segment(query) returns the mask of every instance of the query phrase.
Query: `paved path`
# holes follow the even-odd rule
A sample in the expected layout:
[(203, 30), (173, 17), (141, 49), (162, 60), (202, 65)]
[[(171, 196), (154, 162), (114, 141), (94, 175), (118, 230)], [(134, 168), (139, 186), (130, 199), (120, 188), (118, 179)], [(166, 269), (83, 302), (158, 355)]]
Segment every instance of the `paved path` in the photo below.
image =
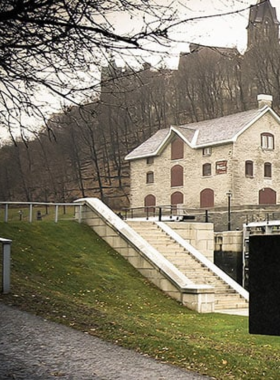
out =
[(52, 379), (83, 380), (154, 380), (207, 379), (207, 377), (198, 375), (161, 363), (130, 350), (127, 350), (62, 325), (47, 321), (39, 317), (23, 312), (0, 303), (0, 380), (48, 380)]

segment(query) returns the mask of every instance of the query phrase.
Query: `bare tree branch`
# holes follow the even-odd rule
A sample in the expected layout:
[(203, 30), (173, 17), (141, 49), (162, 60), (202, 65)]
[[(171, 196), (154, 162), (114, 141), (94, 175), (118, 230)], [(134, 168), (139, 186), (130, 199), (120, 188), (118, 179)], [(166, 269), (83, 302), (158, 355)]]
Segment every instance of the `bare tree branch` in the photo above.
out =
[[(43, 107), (50, 102), (49, 92), (66, 103), (71, 102), (78, 105), (81, 101), (81, 95), (88, 96), (97, 88), (99, 79), (98, 70), (108, 52), (120, 54), (130, 51), (138, 52), (147, 49), (147, 43), (167, 46), (171, 40), (169, 35), (172, 30), (182, 24), (203, 18), (216, 17), (216, 15), (194, 17), (178, 20), (176, 13), (172, 8), (172, 2), (164, 7), (155, 0), (6, 0), (0, 2), (0, 125), (12, 132), (15, 127), (28, 128), (28, 117), (35, 116), (42, 120), (47, 116)], [(127, 14), (142, 22), (130, 32), (119, 33), (114, 27), (113, 16), (123, 15)], [(248, 8), (244, 8), (238, 11), (224, 13), (220, 16), (241, 12)]]

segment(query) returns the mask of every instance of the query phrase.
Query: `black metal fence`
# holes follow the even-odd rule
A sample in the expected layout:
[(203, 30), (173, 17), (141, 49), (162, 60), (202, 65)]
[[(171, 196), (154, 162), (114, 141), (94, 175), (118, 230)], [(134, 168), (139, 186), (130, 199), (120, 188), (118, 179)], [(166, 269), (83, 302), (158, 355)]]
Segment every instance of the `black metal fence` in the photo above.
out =
[(214, 231), (241, 230), (243, 225), (252, 222), (275, 220), (280, 220), (280, 205), (261, 205), (257, 206), (253, 205), (235, 206), (230, 209), (227, 207), (223, 207), (207, 209), (195, 209), (185, 208), (167, 205), (162, 206), (151, 206), (123, 209), (120, 216), (124, 219), (142, 218), (146, 220), (154, 219), (160, 221), (190, 221), (208, 223), (214, 223)]
[(123, 209), (119, 216), (123, 217), (125, 220), (130, 219), (143, 218), (147, 220), (154, 219), (159, 221), (166, 220), (176, 220), (180, 221), (187, 220), (194, 220), (196, 216), (188, 214), (186, 210), (181, 208), (177, 208), (176, 206), (172, 206), (166, 205), (168, 206), (150, 206), (131, 208), (127, 208)]

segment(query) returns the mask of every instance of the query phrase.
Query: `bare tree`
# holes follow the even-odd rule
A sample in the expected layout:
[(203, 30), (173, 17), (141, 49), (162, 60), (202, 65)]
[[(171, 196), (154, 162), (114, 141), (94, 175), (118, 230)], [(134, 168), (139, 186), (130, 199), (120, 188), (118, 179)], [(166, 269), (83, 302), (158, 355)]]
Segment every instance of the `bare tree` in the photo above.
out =
[[(171, 19), (170, 12), (167, 7), (160, 6), (152, 1), (140, 0), (100, 0), (96, 1), (78, 0), (6, 0), (0, 2), (0, 102), (1, 122), (12, 132), (13, 126), (25, 127), (25, 117), (32, 115), (45, 119), (45, 115), (40, 100), (45, 101), (48, 93), (61, 97), (66, 101), (70, 101), (78, 104), (80, 100), (76, 95), (81, 93), (89, 95), (95, 89), (99, 78), (96, 74), (96, 69), (108, 51), (113, 52), (121, 52), (131, 50), (143, 49), (143, 42), (149, 40), (159, 40), (164, 34), (165, 22)], [(111, 19), (116, 12), (138, 18), (140, 16), (148, 21), (132, 33), (120, 33), (112, 26)], [(168, 10), (168, 16), (163, 16)]]
[(250, 98), (255, 99), (258, 93), (267, 93), (273, 95), (273, 104), (278, 110), (280, 103), (280, 66), (279, 62), (280, 58), (280, 49), (279, 44), (275, 45), (269, 40), (263, 40), (256, 46), (250, 48), (246, 53), (244, 57), (243, 69), (244, 75), (244, 79), (243, 79), (245, 91), (249, 94), (247, 102), (250, 103)]
[(180, 108), (181, 114), (192, 121), (222, 116), (236, 111), (242, 109), (241, 102), (241, 94), (240, 75), (239, 70), (241, 57), (237, 50), (233, 48), (217, 48), (193, 44), (191, 47), (191, 53), (181, 55), (179, 69), (177, 75), (177, 84)]
[[(138, 52), (145, 49), (165, 44), (169, 39), (169, 32), (173, 29), (179, 28), (180, 24), (203, 18), (215, 17), (215, 15), (178, 19), (174, 6), (175, 0), (164, 2), (165, 6), (159, 0), (6, 0), (0, 2), (0, 121), (12, 134), (13, 128), (20, 126), (23, 133), (30, 121), (27, 117), (36, 116), (43, 120), (47, 117), (41, 103), (49, 103), (48, 94), (57, 96), (66, 102), (70, 101), (79, 104), (81, 100), (81, 94), (88, 97), (97, 88), (99, 77), (96, 69), (109, 52), (119, 54), (124, 59), (127, 54), (132, 51)], [(120, 32), (114, 25), (114, 16), (119, 18), (125, 15), (127, 21), (129, 17), (135, 20), (131, 31)], [(225, 15), (244, 11), (245, 8), (224, 13)]]

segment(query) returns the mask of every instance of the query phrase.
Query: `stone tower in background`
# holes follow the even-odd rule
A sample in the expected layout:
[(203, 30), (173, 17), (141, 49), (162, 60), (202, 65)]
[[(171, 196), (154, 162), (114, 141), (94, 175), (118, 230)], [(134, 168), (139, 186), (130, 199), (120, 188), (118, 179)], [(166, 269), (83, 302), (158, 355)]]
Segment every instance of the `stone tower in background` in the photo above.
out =
[(248, 38), (247, 43), (247, 50), (248, 50), (261, 44), (268, 40), (271, 46), (279, 44), (279, 22), (277, 18), (276, 9), (271, 5), (270, 0), (258, 0), (257, 5), (250, 8), (249, 21), (247, 28), (247, 33)]

